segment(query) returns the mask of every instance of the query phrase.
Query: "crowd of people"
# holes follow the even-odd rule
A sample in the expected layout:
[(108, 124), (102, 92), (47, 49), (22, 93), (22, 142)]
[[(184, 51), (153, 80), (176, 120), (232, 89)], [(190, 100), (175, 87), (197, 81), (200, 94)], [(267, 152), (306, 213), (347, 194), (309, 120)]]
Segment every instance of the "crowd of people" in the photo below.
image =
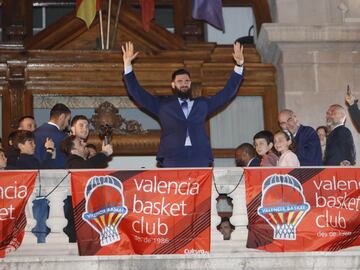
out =
[[(288, 167), (311, 166), (346, 166), (355, 165), (356, 161), (356, 152), (353, 137), (351, 131), (345, 126), (346, 116), (346, 109), (337, 103), (329, 107), (326, 113), (326, 125), (317, 127), (316, 130), (312, 127), (303, 125), (292, 110), (287, 109), (281, 110), (278, 116), (279, 131), (273, 133), (267, 130), (259, 131), (253, 138), (253, 144), (248, 143), (244, 143), (237, 147), (235, 153), (236, 166), (261, 167), (271, 166)], [(349, 106), (349, 113), (354, 123), (359, 130), (360, 126), (360, 111), (354, 96), (350, 92), (345, 98)]]
[[(127, 41), (122, 48), (124, 67), (124, 81), (130, 97), (143, 109), (147, 111), (161, 123), (162, 131), (157, 158), (157, 167), (202, 167), (213, 166), (213, 159), (210, 142), (206, 132), (205, 124), (207, 119), (218, 110), (226, 105), (235, 97), (243, 78), (243, 68), (244, 62), (243, 47), (239, 42), (234, 43), (233, 59), (235, 63), (234, 69), (224, 88), (215, 95), (210, 97), (193, 97), (190, 73), (184, 69), (176, 70), (172, 75), (171, 84), (174, 94), (170, 96), (161, 96), (153, 95), (141, 87), (136, 78), (132, 63), (139, 53), (134, 50), (133, 43)], [(279, 131), (273, 133), (267, 130), (263, 130), (254, 135), (252, 143), (243, 143), (236, 150), (235, 160), (237, 166), (278, 166), (287, 167), (310, 166), (342, 166), (355, 165), (356, 159), (354, 141), (350, 130), (345, 126), (346, 114), (345, 108), (337, 103), (329, 107), (326, 113), (326, 126), (321, 126), (316, 129), (302, 124), (295, 113), (289, 109), (282, 110), (278, 115)], [(97, 152), (96, 146), (86, 144), (89, 133), (89, 119), (83, 115), (76, 115), (71, 120), (71, 111), (66, 105), (58, 103), (51, 109), (49, 121), (36, 128), (35, 119), (31, 116), (25, 116), (19, 119), (17, 130), (11, 133), (8, 138), (8, 146), (5, 151), (0, 148), (0, 169), (67, 169), (106, 168), (113, 152), (113, 145), (103, 142), (101, 151)], [(349, 92), (345, 98), (349, 106), (349, 112), (355, 125), (360, 129), (360, 111), (355, 97)], [(65, 133), (70, 123), (70, 131)]]
[[(86, 143), (89, 133), (89, 121), (87, 117), (83, 115), (78, 115), (74, 116), (70, 122), (71, 117), (71, 111), (66, 105), (59, 103), (51, 108), (49, 121), (37, 128), (35, 120), (33, 116), (25, 116), (18, 120), (18, 129), (10, 134), (8, 138), (8, 146), (6, 150), (0, 149), (0, 169), (20, 170), (27, 169), (73, 169), (96, 168), (106, 168), (113, 152), (113, 148), (111, 144), (103, 144), (101, 151), (97, 152), (95, 145)], [(66, 132), (70, 123), (70, 132)]]

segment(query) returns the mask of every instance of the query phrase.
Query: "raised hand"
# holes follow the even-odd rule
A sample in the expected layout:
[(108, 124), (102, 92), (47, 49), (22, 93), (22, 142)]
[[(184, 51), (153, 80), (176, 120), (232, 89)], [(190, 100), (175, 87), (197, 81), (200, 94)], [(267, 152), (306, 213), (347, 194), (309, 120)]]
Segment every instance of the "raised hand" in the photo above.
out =
[(238, 42), (237, 41), (234, 45), (234, 53), (232, 54), (235, 61), (237, 65), (241, 65), (240, 66), (244, 64), (244, 63), (243, 46)]
[(55, 149), (55, 145), (52, 139), (48, 137), (47, 136), (45, 143), (45, 148), (50, 148)]
[(136, 58), (139, 53), (140, 52), (134, 52), (134, 46), (132, 42), (126, 42), (125, 44), (125, 48), (123, 45), (122, 48), (123, 56), (124, 68), (127, 66), (131, 65), (132, 61)]
[(102, 145), (102, 151), (105, 155), (110, 156), (113, 152), (113, 148), (111, 144), (105, 144), (105, 142), (103, 142)]
[(355, 100), (355, 96), (351, 93), (347, 93), (345, 97), (346, 102), (350, 105), (350, 106), (354, 104)]

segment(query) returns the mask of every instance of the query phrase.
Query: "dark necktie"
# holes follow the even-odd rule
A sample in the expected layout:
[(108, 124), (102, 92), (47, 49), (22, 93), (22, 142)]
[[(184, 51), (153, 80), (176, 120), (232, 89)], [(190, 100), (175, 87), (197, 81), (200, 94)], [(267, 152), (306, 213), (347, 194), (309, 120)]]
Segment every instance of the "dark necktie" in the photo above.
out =
[(182, 102), (181, 105), (182, 111), (183, 111), (186, 118), (188, 117), (188, 104), (186, 100)]
[[(189, 111), (188, 108), (188, 104), (186, 100), (185, 100), (181, 103), (181, 107), (184, 114), (187, 119)], [(186, 131), (186, 137), (190, 136), (189, 135), (188, 128)]]

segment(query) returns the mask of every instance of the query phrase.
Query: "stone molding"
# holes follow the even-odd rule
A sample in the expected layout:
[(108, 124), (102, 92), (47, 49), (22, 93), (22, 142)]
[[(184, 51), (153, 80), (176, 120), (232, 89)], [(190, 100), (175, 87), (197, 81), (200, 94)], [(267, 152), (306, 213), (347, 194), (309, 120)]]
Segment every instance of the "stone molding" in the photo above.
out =
[(360, 24), (329, 25), (319, 25), (315, 26), (283, 24), (269, 23), (263, 25), (258, 38), (257, 45), (257, 49), (261, 55), (264, 62), (276, 64), (280, 57), (279, 48), (280, 44), (291, 44), (295, 47), (300, 47), (304, 45), (304, 43), (311, 44), (317, 44), (322, 47), (324, 43), (328, 44), (333, 43), (346, 43), (354, 48), (358, 49), (360, 38)]

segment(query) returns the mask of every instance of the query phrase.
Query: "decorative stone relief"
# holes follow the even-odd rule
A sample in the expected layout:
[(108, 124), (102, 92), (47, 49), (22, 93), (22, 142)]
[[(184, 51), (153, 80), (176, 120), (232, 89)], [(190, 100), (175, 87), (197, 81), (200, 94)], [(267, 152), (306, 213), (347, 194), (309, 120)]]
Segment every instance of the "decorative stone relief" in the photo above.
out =
[(148, 131), (143, 129), (141, 124), (135, 120), (127, 120), (123, 118), (120, 114), (118, 114), (119, 110), (111, 103), (107, 101), (105, 101), (95, 110), (95, 114), (91, 117), (90, 122), (94, 128), (93, 132), (98, 134), (103, 132), (104, 128), (110, 132), (108, 133), (125, 135), (128, 134), (144, 134)]
[(110, 100), (112, 104), (117, 108), (136, 108), (136, 106), (128, 97), (124, 96), (98, 96), (100, 97), (94, 96), (90, 97), (82, 96), (62, 96), (34, 95), (34, 109), (50, 109), (57, 103), (63, 103), (67, 105), (70, 109), (74, 109), (97, 108), (103, 103)]

